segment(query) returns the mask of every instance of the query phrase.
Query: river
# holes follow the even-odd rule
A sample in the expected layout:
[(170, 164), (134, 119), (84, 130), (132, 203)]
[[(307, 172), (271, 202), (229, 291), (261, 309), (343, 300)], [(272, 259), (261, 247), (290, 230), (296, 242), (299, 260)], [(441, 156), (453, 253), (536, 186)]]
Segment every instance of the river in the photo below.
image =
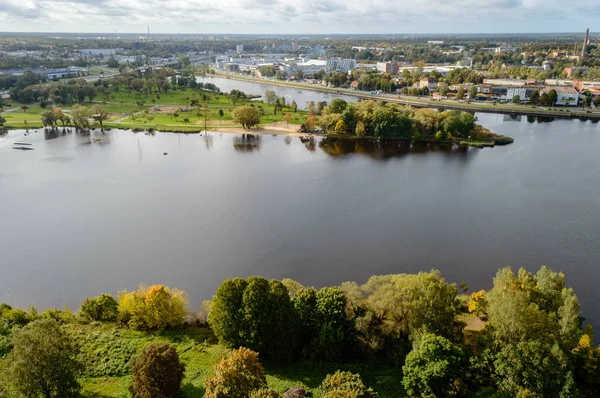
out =
[[(480, 123), (495, 132), (516, 138), (513, 145), (482, 149), (462, 149), (401, 144), (367, 145), (317, 141), (302, 143), (299, 138), (265, 135), (254, 139), (232, 134), (189, 135), (162, 133), (148, 135), (121, 130), (82, 134), (12, 131), (0, 138), (0, 301), (22, 306), (77, 308), (85, 297), (125, 289), (135, 289), (139, 283), (164, 283), (187, 291), (193, 309), (212, 296), (225, 277), (260, 275), (270, 278), (293, 278), (306, 285), (325, 286), (352, 280), (362, 283), (371, 275), (440, 269), (450, 282), (466, 281), (472, 290), (489, 288), (497, 269), (508, 265), (535, 270), (543, 263), (564, 273), (580, 299), (585, 316), (598, 328), (600, 274), (598, 270), (600, 218), (600, 133), (599, 124), (574, 120), (543, 122), (511, 119), (502, 115), (478, 114)], [(35, 151), (13, 151), (13, 142), (30, 142)]]
[(248, 94), (259, 95), (263, 95), (266, 90), (272, 90), (276, 92), (278, 96), (286, 98), (286, 102), (290, 103), (295, 100), (300, 109), (305, 109), (308, 102), (313, 101), (325, 101), (329, 103), (333, 98), (341, 98), (349, 102), (357, 102), (359, 98), (343, 94), (321, 92), (312, 90), (275, 85), (259, 80), (255, 82), (230, 79), (218, 77), (197, 77), (196, 80), (202, 83), (210, 83), (214, 84), (222, 90), (220, 91), (229, 93), (231, 90), (236, 89)]

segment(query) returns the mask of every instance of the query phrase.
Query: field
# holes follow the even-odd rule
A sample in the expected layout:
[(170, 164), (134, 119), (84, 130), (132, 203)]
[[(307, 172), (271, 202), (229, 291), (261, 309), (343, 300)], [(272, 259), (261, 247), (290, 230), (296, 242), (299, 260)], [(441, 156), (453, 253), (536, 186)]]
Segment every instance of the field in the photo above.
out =
[[(213, 375), (213, 367), (230, 351), (217, 343), (209, 328), (188, 327), (184, 329), (155, 332), (140, 332), (119, 328), (115, 325), (95, 323), (87, 325), (73, 323), (64, 326), (81, 348), (80, 358), (84, 365), (84, 377), (80, 378), (83, 389), (83, 397), (92, 398), (129, 397), (128, 387), (130, 382), (128, 363), (138, 350), (146, 344), (157, 341), (166, 342), (175, 346), (182, 360), (187, 365), (181, 396), (199, 398), (204, 395), (204, 381)], [(339, 369), (360, 373), (365, 383), (379, 393), (380, 397), (403, 397), (401, 385), (401, 370), (390, 366), (384, 366), (359, 364), (332, 364), (298, 363), (286, 366), (276, 366), (265, 362), (264, 369), (269, 387), (281, 393), (294, 386), (302, 385), (316, 397), (321, 397), (319, 386), (328, 373), (332, 373)]]
[[(204, 130), (205, 124), (207, 129), (215, 129), (219, 127), (242, 127), (232, 122), (232, 111), (239, 106), (252, 104), (263, 109), (261, 124), (265, 125), (277, 122), (283, 122), (285, 113), (291, 113), (290, 125), (301, 125), (308, 114), (303, 111), (292, 112), (289, 106), (274, 113), (274, 106), (255, 100), (241, 99), (233, 103), (227, 95), (204, 90), (187, 88), (179, 88), (165, 92), (148, 94), (133, 92), (122, 86), (116, 91), (112, 88), (109, 96), (95, 97), (92, 103), (85, 101), (83, 105), (103, 104), (109, 114), (109, 118), (104, 123), (105, 127), (126, 128), (148, 128), (197, 131)], [(51, 108), (50, 104), (45, 109), (36, 104), (27, 104), (28, 108), (25, 112), (19, 107), (24, 104), (8, 101), (1, 114), (6, 120), (5, 126), (11, 128), (42, 128), (40, 113)], [(56, 105), (68, 113), (73, 105)], [(194, 107), (190, 106), (192, 100), (201, 105)]]

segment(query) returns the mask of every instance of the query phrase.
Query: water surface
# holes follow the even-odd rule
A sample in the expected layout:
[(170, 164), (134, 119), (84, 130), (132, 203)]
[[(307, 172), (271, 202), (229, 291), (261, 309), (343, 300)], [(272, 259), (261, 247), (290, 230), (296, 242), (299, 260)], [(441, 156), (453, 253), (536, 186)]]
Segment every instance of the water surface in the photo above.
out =
[[(600, 129), (597, 123), (563, 120), (541, 123), (530, 120), (513, 121), (501, 115), (477, 114), (482, 124), (493, 131), (516, 138), (512, 145), (490, 149), (465, 149), (385, 143), (380, 145), (314, 141), (302, 143), (298, 137), (268, 136), (252, 137), (227, 134), (190, 135), (158, 133), (154, 136), (117, 130), (87, 134), (12, 131), (0, 140), (0, 301), (20, 306), (78, 306), (85, 297), (125, 289), (134, 289), (140, 282), (166, 284), (187, 290), (193, 308), (212, 296), (223, 279), (236, 276), (263, 275), (271, 279), (289, 277), (308, 285), (326, 286), (352, 279), (362, 283), (371, 275), (440, 269), (451, 282), (467, 281), (472, 290), (490, 287), (497, 268), (508, 265), (536, 270), (542, 263), (566, 273), (568, 283), (576, 289), (586, 317), (597, 324), (600, 245)], [(32, 142), (34, 151), (12, 150), (13, 142)]]

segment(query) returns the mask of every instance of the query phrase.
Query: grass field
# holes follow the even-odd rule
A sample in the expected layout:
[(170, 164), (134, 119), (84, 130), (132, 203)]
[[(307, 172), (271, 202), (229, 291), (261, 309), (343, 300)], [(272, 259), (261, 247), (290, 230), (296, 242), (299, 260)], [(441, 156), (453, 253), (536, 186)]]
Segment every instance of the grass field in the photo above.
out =
[[(127, 91), (125, 87), (120, 87), (118, 91), (111, 91), (110, 97), (94, 98), (93, 104), (87, 101), (82, 105), (103, 104), (110, 116), (104, 124), (109, 127), (120, 128), (136, 128), (163, 127), (168, 126), (172, 129), (200, 131), (204, 126), (205, 114), (209, 125), (213, 128), (223, 125), (236, 126), (232, 121), (232, 111), (238, 106), (251, 104), (262, 107), (264, 113), (261, 119), (261, 124), (270, 124), (274, 122), (283, 121), (285, 113), (290, 113), (291, 117), (290, 124), (302, 124), (307, 115), (304, 111), (293, 112), (288, 107), (274, 115), (274, 106), (258, 101), (240, 100), (233, 104), (228, 96), (203, 90), (187, 88), (180, 88), (166, 92), (145, 94)], [(11, 128), (37, 128), (42, 127), (40, 114), (51, 107), (44, 109), (35, 104), (26, 105), (30, 108), (25, 112), (19, 109), (22, 104), (13, 102), (6, 106), (2, 115), (6, 120), (5, 126)], [(203, 106), (202, 110), (190, 107), (191, 100), (196, 100)], [(67, 112), (71, 109), (72, 105), (58, 106)], [(162, 107), (161, 111), (152, 110), (153, 107)], [(221, 117), (219, 110), (224, 111)], [(180, 109), (191, 108), (186, 111)], [(178, 115), (172, 116), (175, 111)]]
[[(129, 361), (143, 346), (151, 342), (166, 342), (175, 346), (186, 368), (181, 397), (200, 398), (204, 393), (204, 381), (213, 376), (213, 366), (228, 354), (229, 350), (217, 344), (212, 332), (207, 328), (192, 327), (153, 333), (149, 332), (140, 332), (119, 328), (114, 324), (105, 324), (95, 323), (88, 325), (73, 323), (64, 326), (80, 347), (80, 359), (84, 366), (84, 377), (79, 378), (83, 388), (83, 397), (92, 398), (129, 397), (128, 387), (130, 383), (129, 368)], [(403, 397), (401, 382), (401, 370), (391, 366), (368, 366), (364, 364), (359, 365), (299, 363), (286, 366), (277, 366), (265, 362), (264, 369), (269, 387), (281, 393), (294, 386), (302, 385), (310, 391), (313, 397), (321, 397), (319, 386), (326, 375), (340, 369), (360, 373), (365, 383), (379, 393), (381, 397)]]

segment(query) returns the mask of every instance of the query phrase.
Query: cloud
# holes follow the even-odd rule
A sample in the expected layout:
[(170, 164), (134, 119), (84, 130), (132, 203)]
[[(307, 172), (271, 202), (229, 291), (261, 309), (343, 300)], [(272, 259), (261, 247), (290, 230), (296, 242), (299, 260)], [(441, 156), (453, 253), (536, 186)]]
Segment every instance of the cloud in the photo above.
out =
[(143, 32), (148, 24), (155, 33), (263, 33), (267, 34), (320, 33), (406, 33), (520, 32), (579, 31), (585, 26), (594, 26), (594, 20), (600, 13), (599, 0), (580, 0), (572, 7), (564, 7), (563, 0), (399, 0), (393, 2), (382, 0), (363, 0), (359, 2), (335, 0), (220, 0), (210, 2), (206, 0), (0, 0), (0, 30), (5, 31), (137, 32)]

